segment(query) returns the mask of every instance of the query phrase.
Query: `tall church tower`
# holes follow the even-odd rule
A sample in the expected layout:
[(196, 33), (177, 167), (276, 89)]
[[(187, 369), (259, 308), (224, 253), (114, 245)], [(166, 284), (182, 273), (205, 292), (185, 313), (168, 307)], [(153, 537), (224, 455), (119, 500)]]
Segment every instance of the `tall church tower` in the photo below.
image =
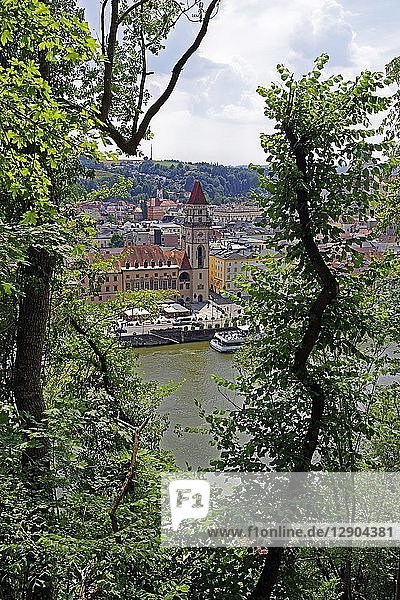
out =
[(208, 300), (209, 296), (209, 233), (211, 225), (211, 220), (208, 209), (208, 204), (203, 192), (200, 182), (196, 181), (186, 206), (186, 210), (184, 224), (184, 248), (190, 261), (192, 268), (191, 296), (193, 302), (203, 302)]

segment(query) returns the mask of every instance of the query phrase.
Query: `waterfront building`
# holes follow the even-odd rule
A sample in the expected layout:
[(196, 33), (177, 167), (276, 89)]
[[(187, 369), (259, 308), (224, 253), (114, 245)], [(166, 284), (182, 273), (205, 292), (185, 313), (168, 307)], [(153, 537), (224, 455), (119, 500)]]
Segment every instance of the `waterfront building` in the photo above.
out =
[(191, 300), (191, 284), (186, 282), (185, 277), (181, 277), (182, 273), (190, 272), (190, 264), (183, 250), (167, 250), (156, 245), (139, 245), (126, 249), (113, 260), (113, 265), (99, 286), (98, 296), (91, 296), (91, 301), (102, 301), (114, 298), (118, 292), (147, 290), (170, 290), (173, 297)]
[[(262, 266), (262, 261), (260, 257), (246, 250), (220, 250), (210, 252), (210, 287), (211, 291), (218, 293), (225, 291), (236, 293), (240, 292), (234, 279), (239, 275), (245, 273), (244, 269), (246, 265)], [(245, 277), (249, 277), (248, 272)]]
[[(167, 248), (157, 244), (144, 243), (126, 247), (119, 255), (115, 257), (104, 281), (100, 282), (98, 296), (91, 296), (91, 301), (101, 301), (114, 298), (117, 292), (145, 290), (166, 290), (171, 292), (171, 296), (184, 302), (204, 302), (208, 300), (209, 294), (209, 234), (211, 223), (208, 213), (208, 205), (199, 182), (196, 182), (191, 195), (185, 207), (185, 217), (182, 232), (182, 248)], [(161, 242), (164, 229), (164, 236), (173, 235), (177, 236), (181, 229), (179, 225), (170, 224), (155, 230)], [(146, 234), (150, 232), (149, 226), (149, 232), (143, 231), (145, 241), (151, 241), (155, 238)]]

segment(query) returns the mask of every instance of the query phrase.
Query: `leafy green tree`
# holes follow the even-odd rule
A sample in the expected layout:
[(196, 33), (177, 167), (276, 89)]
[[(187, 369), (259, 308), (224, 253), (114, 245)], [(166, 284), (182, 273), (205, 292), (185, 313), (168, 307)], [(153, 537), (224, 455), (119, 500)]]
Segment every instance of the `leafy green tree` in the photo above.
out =
[[(41, 372), (52, 275), (56, 263), (61, 260), (70, 231), (62, 206), (68, 196), (72, 173), (78, 168), (77, 160), (80, 154), (93, 151), (94, 147), (87, 135), (92, 124), (81, 115), (78, 120), (61, 110), (49, 85), (50, 72), (58, 62), (69, 64), (72, 60), (68, 49), (74, 45), (76, 58), (86, 59), (91, 54), (92, 40), (87, 27), (72, 14), (69, 19), (63, 14), (53, 16), (48, 5), (38, 1), (17, 3), (11, 1), (2, 3), (0, 41), (1, 62), (0, 71), (0, 102), (2, 106), (2, 125), (0, 135), (2, 154), (0, 169), (1, 219), (11, 227), (25, 233), (21, 237), (17, 276), (20, 280), (15, 335), (15, 356), (11, 381), (13, 395), (18, 409), (28, 428), (43, 419), (44, 406), (41, 379)], [(41, 450), (26, 448), (25, 458), (27, 467)]]
[[(52, 494), (48, 457), (49, 439), (44, 430), (45, 414), (45, 401), (43, 393), (42, 370), (50, 301), (50, 290), (55, 267), (63, 262), (65, 253), (74, 243), (74, 232), (64, 208), (66, 202), (72, 199), (74, 174), (79, 169), (78, 158), (81, 154), (93, 153), (95, 147), (88, 134), (92, 124), (82, 115), (73, 118), (59, 107), (49, 83), (52, 75), (61, 78), (64, 66), (89, 57), (92, 52), (92, 40), (87, 27), (73, 13), (52, 15), (48, 4), (36, 1), (19, 3), (7, 0), (0, 7), (0, 91), (1, 117), (0, 140), (1, 153), (0, 166), (0, 216), (8, 241), (12, 242), (11, 251), (7, 257), (7, 283), (3, 287), (2, 320), (5, 324), (6, 339), (2, 351), (2, 398), (6, 403), (5, 415), (12, 409), (13, 430), (19, 432), (18, 481), (9, 489), (18, 491), (26, 509), (25, 516), (31, 523), (31, 539), (34, 544), (40, 537), (41, 525), (47, 517), (44, 506), (49, 504)], [(51, 598), (53, 587), (47, 570), (42, 571), (40, 579), (32, 576), (36, 556), (26, 546), (22, 561), (18, 561), (19, 577), (25, 578), (23, 588), (27, 598)], [(3, 573), (4, 565), (14, 568), (9, 553), (2, 563), (1, 592), (4, 598), (13, 598), (14, 587)], [(16, 438), (6, 436), (6, 447), (10, 451)], [(13, 514), (17, 514), (19, 504), (11, 504)], [(4, 478), (5, 489), (12, 483)], [(73, 46), (75, 50), (74, 59), (69, 52)], [(7, 533), (5, 520), (2, 535)]]
[[(362, 468), (363, 444), (371, 437), (375, 421), (373, 407), (380, 403), (377, 382), (382, 372), (395, 373), (399, 365), (384, 352), (388, 342), (398, 344), (398, 306), (388, 299), (389, 280), (398, 274), (397, 261), (389, 257), (377, 265), (364, 265), (354, 240), (347, 240), (338, 226), (339, 218), (363, 217), (380, 199), (380, 184), (390, 172), (385, 158), (391, 146), (377, 141), (371, 118), (386, 111), (392, 101), (380, 93), (386, 82), (382, 73), (363, 72), (353, 81), (345, 81), (341, 75), (324, 76), (324, 67), (329, 57), (323, 55), (316, 60), (313, 70), (297, 80), (284, 66), (278, 66), (281, 82), (258, 90), (265, 101), (265, 114), (276, 124), (273, 133), (261, 136), (269, 171), (260, 175), (260, 186), (268, 194), (260, 197), (260, 203), (277, 232), (275, 237), (277, 256), (266, 259), (265, 269), (250, 268), (254, 284), (243, 280), (242, 287), (250, 299), (243, 306), (253, 334), (247, 350), (242, 355), (242, 374), (235, 386), (244, 397), (247, 410), (209, 417), (222, 456), (215, 466), (228, 469), (295, 471), (319, 470), (357, 470)], [(285, 585), (289, 556), (280, 548), (270, 548), (251, 598), (255, 600), (290, 597)], [(333, 594), (347, 600), (352, 597), (351, 555), (342, 552), (342, 568), (330, 573), (327, 581)], [(303, 594), (312, 593), (302, 585)], [(282, 564), (282, 577), (277, 579)]]
[(124, 239), (122, 234), (117, 232), (115, 232), (112, 234), (111, 241), (111, 247), (123, 247), (124, 245)]
[[(95, 42), (73, 1), (7, 0), (0, 7), (0, 100), (2, 111), (0, 174), (1, 212), (1, 235), (5, 240), (6, 267), (1, 273), (1, 289), (7, 297), (2, 305), (1, 324), (5, 324), (6, 339), (1, 348), (4, 372), (1, 383), (4, 461), (1, 466), (5, 513), (1, 533), (1, 597), (39, 599), (52, 598), (133, 596), (138, 585), (128, 566), (133, 556), (126, 542), (126, 561), (117, 558), (121, 553), (120, 513), (127, 507), (120, 508), (135, 475), (138, 436), (145, 438), (148, 450), (157, 445), (155, 438), (143, 432), (148, 422), (130, 423), (140, 413), (130, 414), (123, 398), (152, 421), (153, 410), (146, 394), (154, 392), (154, 387), (143, 386), (124, 363), (124, 373), (130, 380), (113, 406), (113, 374), (121, 374), (117, 352), (110, 355), (86, 332), (86, 321), (80, 321), (70, 298), (62, 329), (71, 372), (58, 371), (60, 378), (54, 396), (50, 395), (55, 383), (51, 376), (59, 357), (48, 319), (57, 280), (70, 287), (70, 268), (64, 271), (64, 261), (85, 252), (88, 223), (81, 223), (73, 208), (77, 196), (76, 179), (83, 172), (77, 159), (83, 155), (100, 160), (92, 132), (109, 130), (109, 111), (115, 110), (115, 98), (110, 95), (118, 82), (110, 70), (117, 66), (113, 54), (117, 44), (117, 28), (126, 26), (141, 9), (139, 35), (135, 24), (130, 31), (131, 40), (143, 40), (143, 34), (165, 37), (162, 23), (143, 19), (144, 1), (128, 6), (113, 0), (107, 51), (109, 62), (100, 59)], [(80, 89), (74, 85), (90, 60), (103, 74), (103, 92), (99, 95), (103, 123), (98, 120), (99, 113), (76, 106)], [(204, 16), (196, 42), (175, 68), (168, 89), (137, 129), (131, 151), (135, 153), (151, 119), (171, 94), (182, 68), (205, 34), (216, 3)], [(67, 341), (66, 322), (80, 342), (87, 344), (85, 368), (78, 372), (72, 365), (77, 342)], [(155, 539), (156, 510), (150, 518), (154, 487), (140, 495), (151, 503), (146, 509), (151, 536)], [(154, 576), (154, 586), (179, 598), (179, 582), (164, 583)], [(99, 369), (104, 390), (92, 389), (92, 364)], [(114, 348), (115, 330), (105, 330), (107, 349)], [(138, 104), (144, 107), (150, 96), (140, 87)], [(147, 467), (148, 483), (152, 464), (170, 464), (153, 456)], [(82, 379), (79, 393), (73, 383), (83, 372), (89, 379)], [(147, 565), (159, 563), (149, 549)], [(115, 498), (104, 527), (105, 508)], [(98, 553), (103, 534), (111, 539)], [(110, 562), (116, 567), (105, 574), (104, 569)], [(174, 26), (174, 19), (168, 19), (168, 31)], [(129, 455), (132, 469), (125, 470)], [(134, 572), (144, 573), (142, 564)], [(97, 409), (90, 415), (91, 402)], [(42, 366), (47, 365), (45, 381)], [(86, 388), (87, 398), (80, 396)], [(131, 358), (125, 351), (125, 362)]]

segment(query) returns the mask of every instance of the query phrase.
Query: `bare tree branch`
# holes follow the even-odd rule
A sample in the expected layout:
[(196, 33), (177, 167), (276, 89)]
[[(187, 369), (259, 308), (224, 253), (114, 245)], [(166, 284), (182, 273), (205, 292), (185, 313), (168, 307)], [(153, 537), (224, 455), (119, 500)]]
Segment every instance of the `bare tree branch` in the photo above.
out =
[(147, 77), (147, 68), (146, 51), (146, 47), (143, 29), (143, 0), (141, 3), (141, 25), (140, 29), (141, 49), (141, 54), (142, 68), (138, 99), (135, 116), (134, 115), (132, 130), (132, 135), (136, 132), (140, 114), (142, 109), (144, 97), (146, 77)]
[(105, 13), (106, 7), (109, 1), (110, 0), (103, 0), (101, 10), (101, 41), (102, 53), (104, 56), (106, 52), (105, 31)]
[[(100, 112), (100, 117), (102, 121), (107, 121), (112, 100), (112, 76), (115, 52), (117, 39), (118, 27), (119, 0), (111, 0), (111, 11), (109, 32), (108, 36), (106, 54), (107, 59), (104, 66), (103, 89)], [(106, 2), (109, 0), (105, 0), (103, 7), (104, 9)]]
[[(105, 65), (103, 84), (104, 88), (101, 103), (100, 116), (103, 132), (109, 135), (110, 137), (123, 152), (129, 155), (135, 155), (141, 142), (145, 135), (153, 118), (168, 100), (175, 88), (184, 67), (190, 58), (198, 49), (207, 32), (209, 24), (219, 6), (220, 0), (212, 0), (205, 12), (201, 27), (194, 41), (173, 67), (169, 82), (163, 93), (148, 109), (139, 125), (135, 127), (130, 138), (126, 138), (109, 120), (109, 115), (112, 99), (112, 75), (118, 28), (122, 18), (127, 18), (124, 13), (118, 18), (118, 8), (119, 0), (111, 0), (111, 19), (107, 47), (107, 61)], [(141, 1), (128, 8), (130, 12), (141, 5)]]
[(131, 140), (133, 147), (137, 149), (138, 145), (145, 135), (152, 119), (159, 111), (171, 95), (177, 83), (181, 73), (185, 65), (189, 59), (198, 49), (207, 32), (209, 23), (215, 9), (218, 5), (220, 0), (212, 0), (205, 14), (201, 28), (193, 43), (177, 62), (173, 68), (170, 80), (166, 88), (159, 98), (153, 104), (146, 113), (135, 135)]
[(103, 379), (103, 384), (106, 391), (109, 395), (114, 395), (114, 387), (112, 383), (105, 353), (101, 351), (97, 345), (89, 336), (85, 330), (78, 322), (74, 317), (70, 315), (69, 319), (71, 324), (76, 331), (84, 338), (98, 360), (100, 371), (102, 375)]
[(117, 542), (121, 544), (121, 537), (119, 531), (119, 526), (116, 513), (120, 504), (127, 492), (133, 480), (136, 470), (137, 453), (138, 453), (140, 434), (149, 422), (151, 417), (149, 415), (142, 423), (142, 424), (135, 429), (133, 447), (129, 468), (124, 481), (117, 494), (114, 500), (111, 508), (109, 512), (109, 516), (111, 521), (113, 531)]

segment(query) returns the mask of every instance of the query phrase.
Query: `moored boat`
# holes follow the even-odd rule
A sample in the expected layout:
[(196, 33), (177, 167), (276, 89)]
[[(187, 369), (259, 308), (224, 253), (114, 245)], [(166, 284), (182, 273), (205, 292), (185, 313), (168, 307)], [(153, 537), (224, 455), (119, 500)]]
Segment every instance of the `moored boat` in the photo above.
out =
[(244, 332), (237, 330), (230, 331), (225, 331), (217, 332), (213, 338), (210, 342), (211, 348), (219, 352), (224, 353), (231, 353), (239, 350), (241, 346), (244, 342)]

